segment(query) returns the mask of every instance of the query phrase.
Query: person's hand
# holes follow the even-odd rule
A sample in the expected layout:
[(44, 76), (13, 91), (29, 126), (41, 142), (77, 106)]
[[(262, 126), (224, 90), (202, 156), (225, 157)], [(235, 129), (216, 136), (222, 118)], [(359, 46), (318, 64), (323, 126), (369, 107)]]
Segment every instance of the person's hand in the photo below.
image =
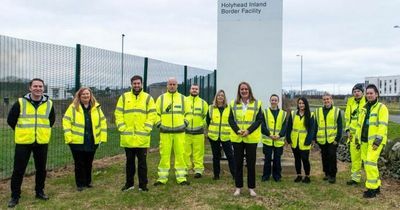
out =
[(372, 148), (374, 151), (377, 150), (378, 146), (374, 144), (373, 143)]
[(347, 135), (350, 142), (352, 141), (352, 135), (348, 130)]
[(241, 135), (243, 136), (241, 137), (245, 137), (249, 135), (249, 131), (247, 130), (243, 130)]

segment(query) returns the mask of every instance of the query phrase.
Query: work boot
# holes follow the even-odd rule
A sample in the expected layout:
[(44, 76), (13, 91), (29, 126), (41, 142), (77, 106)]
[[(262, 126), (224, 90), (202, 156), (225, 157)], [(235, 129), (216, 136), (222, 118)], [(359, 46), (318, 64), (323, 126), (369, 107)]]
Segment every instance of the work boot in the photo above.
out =
[(184, 182), (179, 183), (179, 185), (189, 185), (191, 184), (187, 181), (182, 181)]
[(152, 185), (157, 186), (165, 185), (165, 184), (159, 181), (157, 181)]
[(328, 182), (332, 184), (334, 184), (336, 181), (336, 177), (329, 177), (329, 178)]
[(310, 178), (308, 177), (310, 176), (305, 176), (305, 177), (302, 181), (302, 182), (307, 184), (311, 182)]
[(194, 178), (197, 178), (195, 179), (200, 178), (202, 177), (202, 174), (199, 173), (195, 173)]
[(357, 185), (360, 183), (353, 180), (349, 180), (351, 181), (347, 181), (346, 184), (349, 185)]
[(368, 190), (364, 192), (363, 197), (366, 198), (372, 198), (376, 197), (377, 191), (373, 189), (368, 189)]
[(45, 194), (43, 193), (45, 192), (37, 192), (36, 194), (36, 198), (42, 200), (46, 201), (50, 198)]
[(298, 175), (294, 181), (295, 182), (301, 182), (302, 180), (302, 176), (300, 175)]
[(8, 203), (8, 208), (14, 208), (19, 202), (19, 198), (11, 198), (11, 199)]

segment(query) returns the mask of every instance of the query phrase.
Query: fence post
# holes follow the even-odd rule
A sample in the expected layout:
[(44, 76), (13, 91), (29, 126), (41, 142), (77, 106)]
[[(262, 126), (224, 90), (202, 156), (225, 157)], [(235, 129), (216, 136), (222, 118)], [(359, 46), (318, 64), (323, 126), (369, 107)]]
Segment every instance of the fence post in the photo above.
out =
[(76, 58), (75, 75), (75, 92), (77, 92), (79, 90), (80, 86), (80, 82), (81, 66), (81, 46), (82, 45), (78, 44), (76, 46)]
[(211, 80), (210, 82), (211, 76), (209, 73), (207, 76), (207, 102), (210, 103), (210, 99), (212, 98), (211, 94), (212, 94), (211, 88), (210, 84), (211, 86)]
[(184, 94), (186, 97), (187, 93), (187, 88), (188, 90), (187, 85), (187, 67), (185, 64), (184, 69), (184, 78), (183, 82), (184, 86)]
[(217, 69), (215, 69), (214, 72), (214, 91), (213, 95), (215, 95), (217, 91)]
[(145, 57), (144, 60), (144, 66), (143, 81), (143, 89), (146, 93), (147, 91), (147, 87), (148, 71), (148, 57)]

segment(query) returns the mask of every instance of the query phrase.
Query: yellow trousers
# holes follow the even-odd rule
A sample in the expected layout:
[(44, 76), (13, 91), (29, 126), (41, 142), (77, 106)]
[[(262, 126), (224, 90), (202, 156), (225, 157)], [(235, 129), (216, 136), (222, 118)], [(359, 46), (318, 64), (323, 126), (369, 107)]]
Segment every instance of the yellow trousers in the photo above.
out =
[[(195, 173), (199, 173), (202, 174), (204, 170), (204, 134), (194, 134), (196, 135), (190, 134), (186, 134), (185, 137), (185, 163), (188, 170), (192, 168), (194, 169)], [(192, 158), (193, 162), (191, 160)]]

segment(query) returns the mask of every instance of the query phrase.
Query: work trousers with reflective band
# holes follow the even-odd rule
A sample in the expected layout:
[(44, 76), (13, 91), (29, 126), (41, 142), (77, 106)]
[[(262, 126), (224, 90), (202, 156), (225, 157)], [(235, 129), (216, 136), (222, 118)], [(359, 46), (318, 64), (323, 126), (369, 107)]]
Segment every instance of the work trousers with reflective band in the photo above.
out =
[(382, 143), (376, 150), (373, 150), (373, 141), (369, 141), (368, 143), (366, 142), (362, 142), (361, 147), (361, 156), (363, 161), (365, 173), (366, 175), (366, 181), (365, 185), (367, 189), (376, 189), (381, 186), (381, 181), (379, 177), (378, 162), (379, 157), (383, 147)]
[(176, 179), (178, 184), (186, 180), (186, 165), (184, 161), (184, 151), (185, 133), (184, 132), (180, 133), (160, 133), (160, 147), (159, 145), (160, 153), (160, 162), (158, 168), (158, 177), (157, 181), (165, 184), (168, 180), (170, 166), (171, 158), (171, 152), (173, 148), (174, 154), (174, 163)]
[(361, 148), (357, 149), (357, 146), (355, 142), (354, 136), (353, 134), (353, 138), (349, 145), (350, 145), (351, 166), (351, 179), (354, 181), (359, 183), (361, 180), (361, 169), (362, 165), (361, 156)]
[(204, 163), (203, 165), (204, 159), (204, 134), (185, 134), (185, 150), (184, 154), (185, 162), (187, 168), (189, 171), (192, 167), (194, 169), (195, 173), (199, 173), (202, 174), (204, 170)]

